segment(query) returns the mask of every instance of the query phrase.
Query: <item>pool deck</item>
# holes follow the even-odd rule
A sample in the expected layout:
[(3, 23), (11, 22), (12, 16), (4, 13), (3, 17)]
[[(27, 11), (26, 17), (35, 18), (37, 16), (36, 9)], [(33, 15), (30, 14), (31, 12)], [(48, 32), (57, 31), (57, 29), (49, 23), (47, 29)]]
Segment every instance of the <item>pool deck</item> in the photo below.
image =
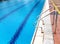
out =
[[(60, 44), (60, 15), (58, 13), (57, 22), (57, 27), (54, 26), (56, 26), (56, 20), (55, 22), (56, 18), (56, 16), (53, 21), (53, 15), (55, 14), (51, 14), (50, 16), (51, 20), (51, 24), (53, 24), (52, 27), (53, 32), (54, 34), (53, 33), (54, 39), (54, 44)], [(60, 1), (58, 0), (54, 0), (55, 3), (59, 10), (60, 6)], [(49, 11), (54, 10), (54, 7), (50, 1), (49, 5), (53, 8), (49, 9), (51, 10)], [(55, 33), (55, 28), (56, 28), (56, 32)], [(54, 20), (54, 25), (53, 23)]]
[[(60, 15), (58, 15), (57, 26), (56, 30), (56, 34), (54, 34), (54, 44), (60, 44)], [(54, 33), (55, 30), (55, 24), (56, 26), (55, 22), (53, 26), (52, 24), (52, 29)], [(52, 14), (51, 17), (51, 23), (53, 22), (53, 18), (52, 20), (53, 16)]]
[[(54, 42), (53, 35), (51, 22), (50, 15), (46, 16), (48, 17), (42, 18), (45, 16), (49, 13), (51, 12), (49, 10), (45, 13), (43, 14), (42, 13), (48, 9), (49, 9), (49, 3), (48, 0), (46, 0), (43, 10), (41, 14), (42, 14), (41, 16), (38, 20), (38, 21), (35, 32), (33, 38), (34, 39), (32, 43), (33, 44), (54, 44)], [(44, 18), (41, 20), (39, 19)]]
[[(51, 11), (54, 10), (54, 6), (48, 0), (46, 0), (42, 13), (48, 9), (52, 6), (52, 8), (43, 14), (43, 13), (41, 17), (38, 19), (38, 22), (34, 36), (35, 35), (34, 43), (33, 44), (60, 44), (60, 14), (59, 13), (57, 18), (57, 27), (55, 27), (56, 26), (56, 21), (55, 20), (56, 20), (56, 17), (54, 18), (54, 20), (53, 20), (53, 16), (54, 14), (51, 14), (44, 18), (43, 17), (52, 11)], [(59, 0), (54, 0), (55, 2), (59, 2)], [(58, 7), (60, 7), (60, 5), (59, 5), (60, 3), (57, 4)], [(56, 33), (55, 33), (55, 28), (56, 28)], [(39, 19), (43, 18), (42, 20)], [(54, 21), (54, 24), (53, 24), (53, 21)], [(58, 5), (59, 5), (59, 6)], [(43, 33), (42, 33), (43, 32)]]

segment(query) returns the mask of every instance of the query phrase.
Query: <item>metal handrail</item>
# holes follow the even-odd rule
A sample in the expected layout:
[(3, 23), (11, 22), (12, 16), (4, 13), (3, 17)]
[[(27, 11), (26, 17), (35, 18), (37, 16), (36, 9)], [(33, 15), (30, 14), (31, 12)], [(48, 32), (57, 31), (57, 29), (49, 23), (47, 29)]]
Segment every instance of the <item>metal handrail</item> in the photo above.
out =
[[(55, 11), (54, 9), (53, 11), (52, 11), (48, 14), (45, 16), (39, 19), (41, 20), (38, 20), (38, 23), (37, 27), (35, 28), (37, 28), (34, 36), (32, 44), (34, 44), (34, 42), (36, 35), (37, 31), (39, 27), (38, 26), (39, 26), (39, 22), (44, 18), (51, 14), (51, 13)], [(44, 40), (44, 31), (43, 33), (43, 42)], [(42, 27), (40, 27), (41, 29), (41, 33), (42, 31)]]

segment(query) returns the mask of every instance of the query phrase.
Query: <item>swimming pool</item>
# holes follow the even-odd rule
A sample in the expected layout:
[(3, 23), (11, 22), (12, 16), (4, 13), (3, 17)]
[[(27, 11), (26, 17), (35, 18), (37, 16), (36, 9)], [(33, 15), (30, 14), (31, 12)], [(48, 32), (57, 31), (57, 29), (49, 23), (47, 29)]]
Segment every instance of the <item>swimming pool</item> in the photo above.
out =
[[(1, 3), (0, 4), (0, 44), (15, 44), (13, 43), (18, 44), (30, 44), (30, 43), (32, 39), (32, 37), (34, 33), (36, 24), (34, 25), (33, 25), (37, 20), (37, 16), (40, 15), (42, 9), (44, 4), (45, 0), (13, 0), (15, 1), (10, 0), (12, 1), (8, 1)], [(4, 6), (3, 7), (3, 5), (4, 5)]]

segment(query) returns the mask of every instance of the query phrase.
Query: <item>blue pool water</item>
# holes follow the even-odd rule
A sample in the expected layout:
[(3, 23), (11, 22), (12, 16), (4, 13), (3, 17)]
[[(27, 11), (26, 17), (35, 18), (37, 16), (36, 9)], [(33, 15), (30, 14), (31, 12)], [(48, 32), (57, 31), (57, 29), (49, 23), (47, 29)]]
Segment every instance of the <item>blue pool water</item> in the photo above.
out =
[(45, 0), (12, 0), (14, 1), (11, 0), (10, 1), (0, 2), (0, 44), (30, 44), (34, 33), (36, 24), (34, 25), (35, 22), (37, 22), (37, 16), (39, 16), (42, 10)]

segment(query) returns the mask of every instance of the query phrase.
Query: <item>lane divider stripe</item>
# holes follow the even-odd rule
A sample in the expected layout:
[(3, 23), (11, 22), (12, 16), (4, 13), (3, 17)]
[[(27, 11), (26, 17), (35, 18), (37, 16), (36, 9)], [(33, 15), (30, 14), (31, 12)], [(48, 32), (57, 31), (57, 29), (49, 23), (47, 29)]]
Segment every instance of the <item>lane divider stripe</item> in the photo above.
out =
[(0, 21), (1, 21), (10, 15), (14, 12), (18, 10), (28, 4), (32, 2), (33, 1), (31, 1), (27, 3), (22, 5), (15, 9), (8, 13), (1, 17), (0, 16)]
[(27, 15), (26, 17), (19, 28), (15, 33), (11, 40), (10, 39), (10, 44), (14, 44), (15, 42), (18, 38), (24, 26), (31, 15), (34, 10), (41, 0), (37, 2), (31, 10)]

